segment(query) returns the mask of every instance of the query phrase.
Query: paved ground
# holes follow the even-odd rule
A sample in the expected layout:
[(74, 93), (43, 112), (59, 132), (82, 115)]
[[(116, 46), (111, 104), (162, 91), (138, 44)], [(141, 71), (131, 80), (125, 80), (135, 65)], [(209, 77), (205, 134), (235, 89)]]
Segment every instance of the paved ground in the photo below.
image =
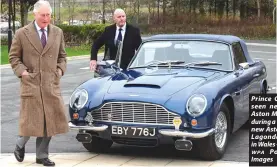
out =
[[(234, 167), (232, 166), (241, 167), (248, 167), (250, 163), (246, 162), (222, 161), (208, 161), (186, 160), (179, 158), (148, 157), (144, 156), (122, 155), (104, 154), (98, 155), (100, 154), (77, 153), (69, 154), (65, 153), (60, 154), (51, 154), (50, 159), (56, 163), (56, 166), (67, 167), (81, 167), (104, 166), (122, 166), (126, 167), (127, 166), (164, 166), (168, 167), (171, 166), (191, 166), (214, 167)], [(27, 154), (25, 160), (21, 163), (17, 162), (13, 156), (5, 154), (1, 156), (0, 161), (1, 166), (20, 166), (37, 167), (43, 165), (36, 164), (34, 160), (35, 158), (35, 154)]]
[[(18, 94), (19, 90), (19, 81), (13, 74), (10, 68), (2, 68), (1, 71), (1, 123), (1, 153), (11, 153), (13, 152), (18, 130), (19, 102), (19, 98)], [(161, 149), (157, 152), (153, 149), (138, 148), (134, 149), (133, 147), (123, 147), (119, 145), (114, 145), (108, 155), (99, 155), (108, 159), (104, 158), (105, 162), (109, 162), (109, 155), (122, 157), (117, 161), (125, 161), (128, 156), (133, 156), (143, 160), (146, 157), (150, 157), (151, 162), (158, 158), (163, 158), (163, 162), (180, 161), (180, 159), (194, 159), (193, 155), (183, 153), (181, 154), (174, 149), (166, 147), (158, 148)], [(72, 60), (68, 62), (68, 70), (66, 74), (62, 79), (62, 92), (65, 102), (68, 103), (69, 98), (74, 88), (89, 78), (93, 77), (93, 73), (88, 70), (88, 66), (89, 58), (86, 59)], [(231, 139), (225, 155), (222, 160), (227, 161), (248, 162), (248, 138), (249, 136), (248, 129), (242, 128), (233, 135)], [(273, 42), (269, 42), (271, 45), (259, 46), (249, 44), (250, 55), (256, 60), (261, 60), (266, 64), (268, 71), (268, 80), (271, 87), (276, 88), (276, 47), (272, 47), (272, 43)], [(55, 136), (51, 141), (50, 148), (50, 153), (75, 153), (86, 152), (86, 151), (81, 144), (77, 142), (75, 138), (76, 132), (72, 131), (64, 135)], [(31, 138), (26, 147), (26, 153), (32, 153), (35, 151), (35, 138)], [(251, 41), (251, 43), (256, 43), (260, 41)], [(275, 88), (270, 92), (275, 93)], [(86, 154), (86, 156), (90, 156), (92, 154)]]

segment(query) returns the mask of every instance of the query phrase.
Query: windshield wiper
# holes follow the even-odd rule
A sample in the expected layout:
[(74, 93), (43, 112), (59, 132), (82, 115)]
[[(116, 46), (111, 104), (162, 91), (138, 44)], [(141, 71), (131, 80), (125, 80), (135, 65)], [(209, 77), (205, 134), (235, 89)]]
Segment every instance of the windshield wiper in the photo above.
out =
[(208, 61), (205, 61), (201, 62), (196, 62), (188, 63), (180, 66), (186, 67), (193, 66), (202, 66), (217, 65), (223, 65), (221, 63)]
[(221, 63), (215, 62), (206, 61), (204, 62), (197, 62), (192, 65), (200, 66), (204, 66), (215, 65), (223, 65)]
[(172, 65), (176, 65), (185, 63), (185, 61), (181, 61), (178, 60), (174, 61), (168, 61), (162, 62), (156, 65), (170, 65), (168, 66)]
[(168, 68), (175, 67), (182, 67), (197, 66), (201, 66), (218, 65), (222, 65), (221, 63), (208, 61), (198, 62), (193, 62), (185, 64), (184, 65), (185, 61), (160, 61), (156, 60), (151, 62), (150, 62), (147, 64), (143, 66), (130, 67), (132, 68), (130, 69), (135, 68), (142, 68), (159, 67), (170, 67)]
[(155, 66), (156, 67), (162, 66), (163, 67), (171, 67), (173, 65), (177, 65), (185, 63), (185, 61), (178, 61), (180, 60), (174, 61), (170, 61), (172, 60), (166, 61), (161, 61), (156, 60), (152, 61), (143, 66), (130, 67), (133, 68), (147, 68)]

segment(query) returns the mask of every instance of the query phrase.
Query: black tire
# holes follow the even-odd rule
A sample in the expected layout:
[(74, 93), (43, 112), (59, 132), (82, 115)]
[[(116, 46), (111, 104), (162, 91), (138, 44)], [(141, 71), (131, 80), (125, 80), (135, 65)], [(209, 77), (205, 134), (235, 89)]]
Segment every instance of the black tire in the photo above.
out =
[(263, 84), (261, 91), (261, 94), (267, 94), (267, 88), (266, 84)]
[(250, 129), (251, 125), (250, 120), (249, 122), (249, 118), (245, 123), (246, 124), (243, 124), (241, 128), (244, 129)]
[(102, 139), (98, 137), (93, 136), (92, 139), (93, 140), (89, 143), (82, 143), (85, 148), (90, 152), (101, 153), (107, 152), (109, 150), (113, 143), (113, 141), (109, 140)]
[(216, 146), (215, 137), (216, 134), (215, 133), (210, 136), (206, 137), (202, 139), (198, 140), (195, 141), (195, 146), (199, 156), (203, 159), (206, 160), (216, 160), (221, 159), (224, 154), (225, 153), (228, 142), (229, 139), (231, 126), (230, 115), (228, 107), (223, 103), (220, 109), (220, 113), (224, 114), (227, 122), (227, 128), (226, 139), (222, 147), (223, 148), (220, 148)]

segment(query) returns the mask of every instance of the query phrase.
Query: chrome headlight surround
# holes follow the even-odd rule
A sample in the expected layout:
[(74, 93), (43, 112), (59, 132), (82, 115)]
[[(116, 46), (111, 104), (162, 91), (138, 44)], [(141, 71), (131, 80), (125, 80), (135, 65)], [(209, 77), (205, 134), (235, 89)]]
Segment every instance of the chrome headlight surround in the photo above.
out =
[[(72, 93), (72, 94), (70, 98), (70, 100), (69, 104), (71, 108), (80, 110), (81, 109), (84, 107), (88, 100), (88, 92), (84, 89), (78, 89), (76, 90)], [(78, 100), (77, 102), (75, 101)]]
[(186, 106), (187, 111), (191, 116), (195, 117), (199, 116), (204, 113), (205, 110), (207, 106), (207, 100), (205, 96), (201, 94), (195, 94), (191, 96), (188, 100)]

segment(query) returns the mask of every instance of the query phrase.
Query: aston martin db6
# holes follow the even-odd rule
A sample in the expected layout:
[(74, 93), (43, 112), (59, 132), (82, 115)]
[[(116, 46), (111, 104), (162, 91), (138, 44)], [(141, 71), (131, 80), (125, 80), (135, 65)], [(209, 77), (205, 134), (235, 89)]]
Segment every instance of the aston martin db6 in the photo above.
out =
[(224, 154), (231, 135), (247, 122), (249, 117), (249, 93), (267, 94), (267, 72), (264, 63), (260, 61), (254, 61), (249, 54), (246, 43), (241, 39), (235, 36), (223, 35), (189, 34), (163, 34), (149, 37), (144, 40), (136, 52), (127, 69), (120, 69), (122, 43), (119, 47), (116, 60), (99, 60), (95, 73), (96, 77), (91, 78), (78, 86), (71, 95), (69, 111), (70, 117), (69, 127), (76, 130), (76, 138), (90, 152), (100, 152), (110, 149), (113, 143), (144, 147), (156, 147), (163, 144), (172, 144), (177, 150), (190, 151), (195, 150), (201, 158), (209, 160), (216, 160), (221, 158)]

